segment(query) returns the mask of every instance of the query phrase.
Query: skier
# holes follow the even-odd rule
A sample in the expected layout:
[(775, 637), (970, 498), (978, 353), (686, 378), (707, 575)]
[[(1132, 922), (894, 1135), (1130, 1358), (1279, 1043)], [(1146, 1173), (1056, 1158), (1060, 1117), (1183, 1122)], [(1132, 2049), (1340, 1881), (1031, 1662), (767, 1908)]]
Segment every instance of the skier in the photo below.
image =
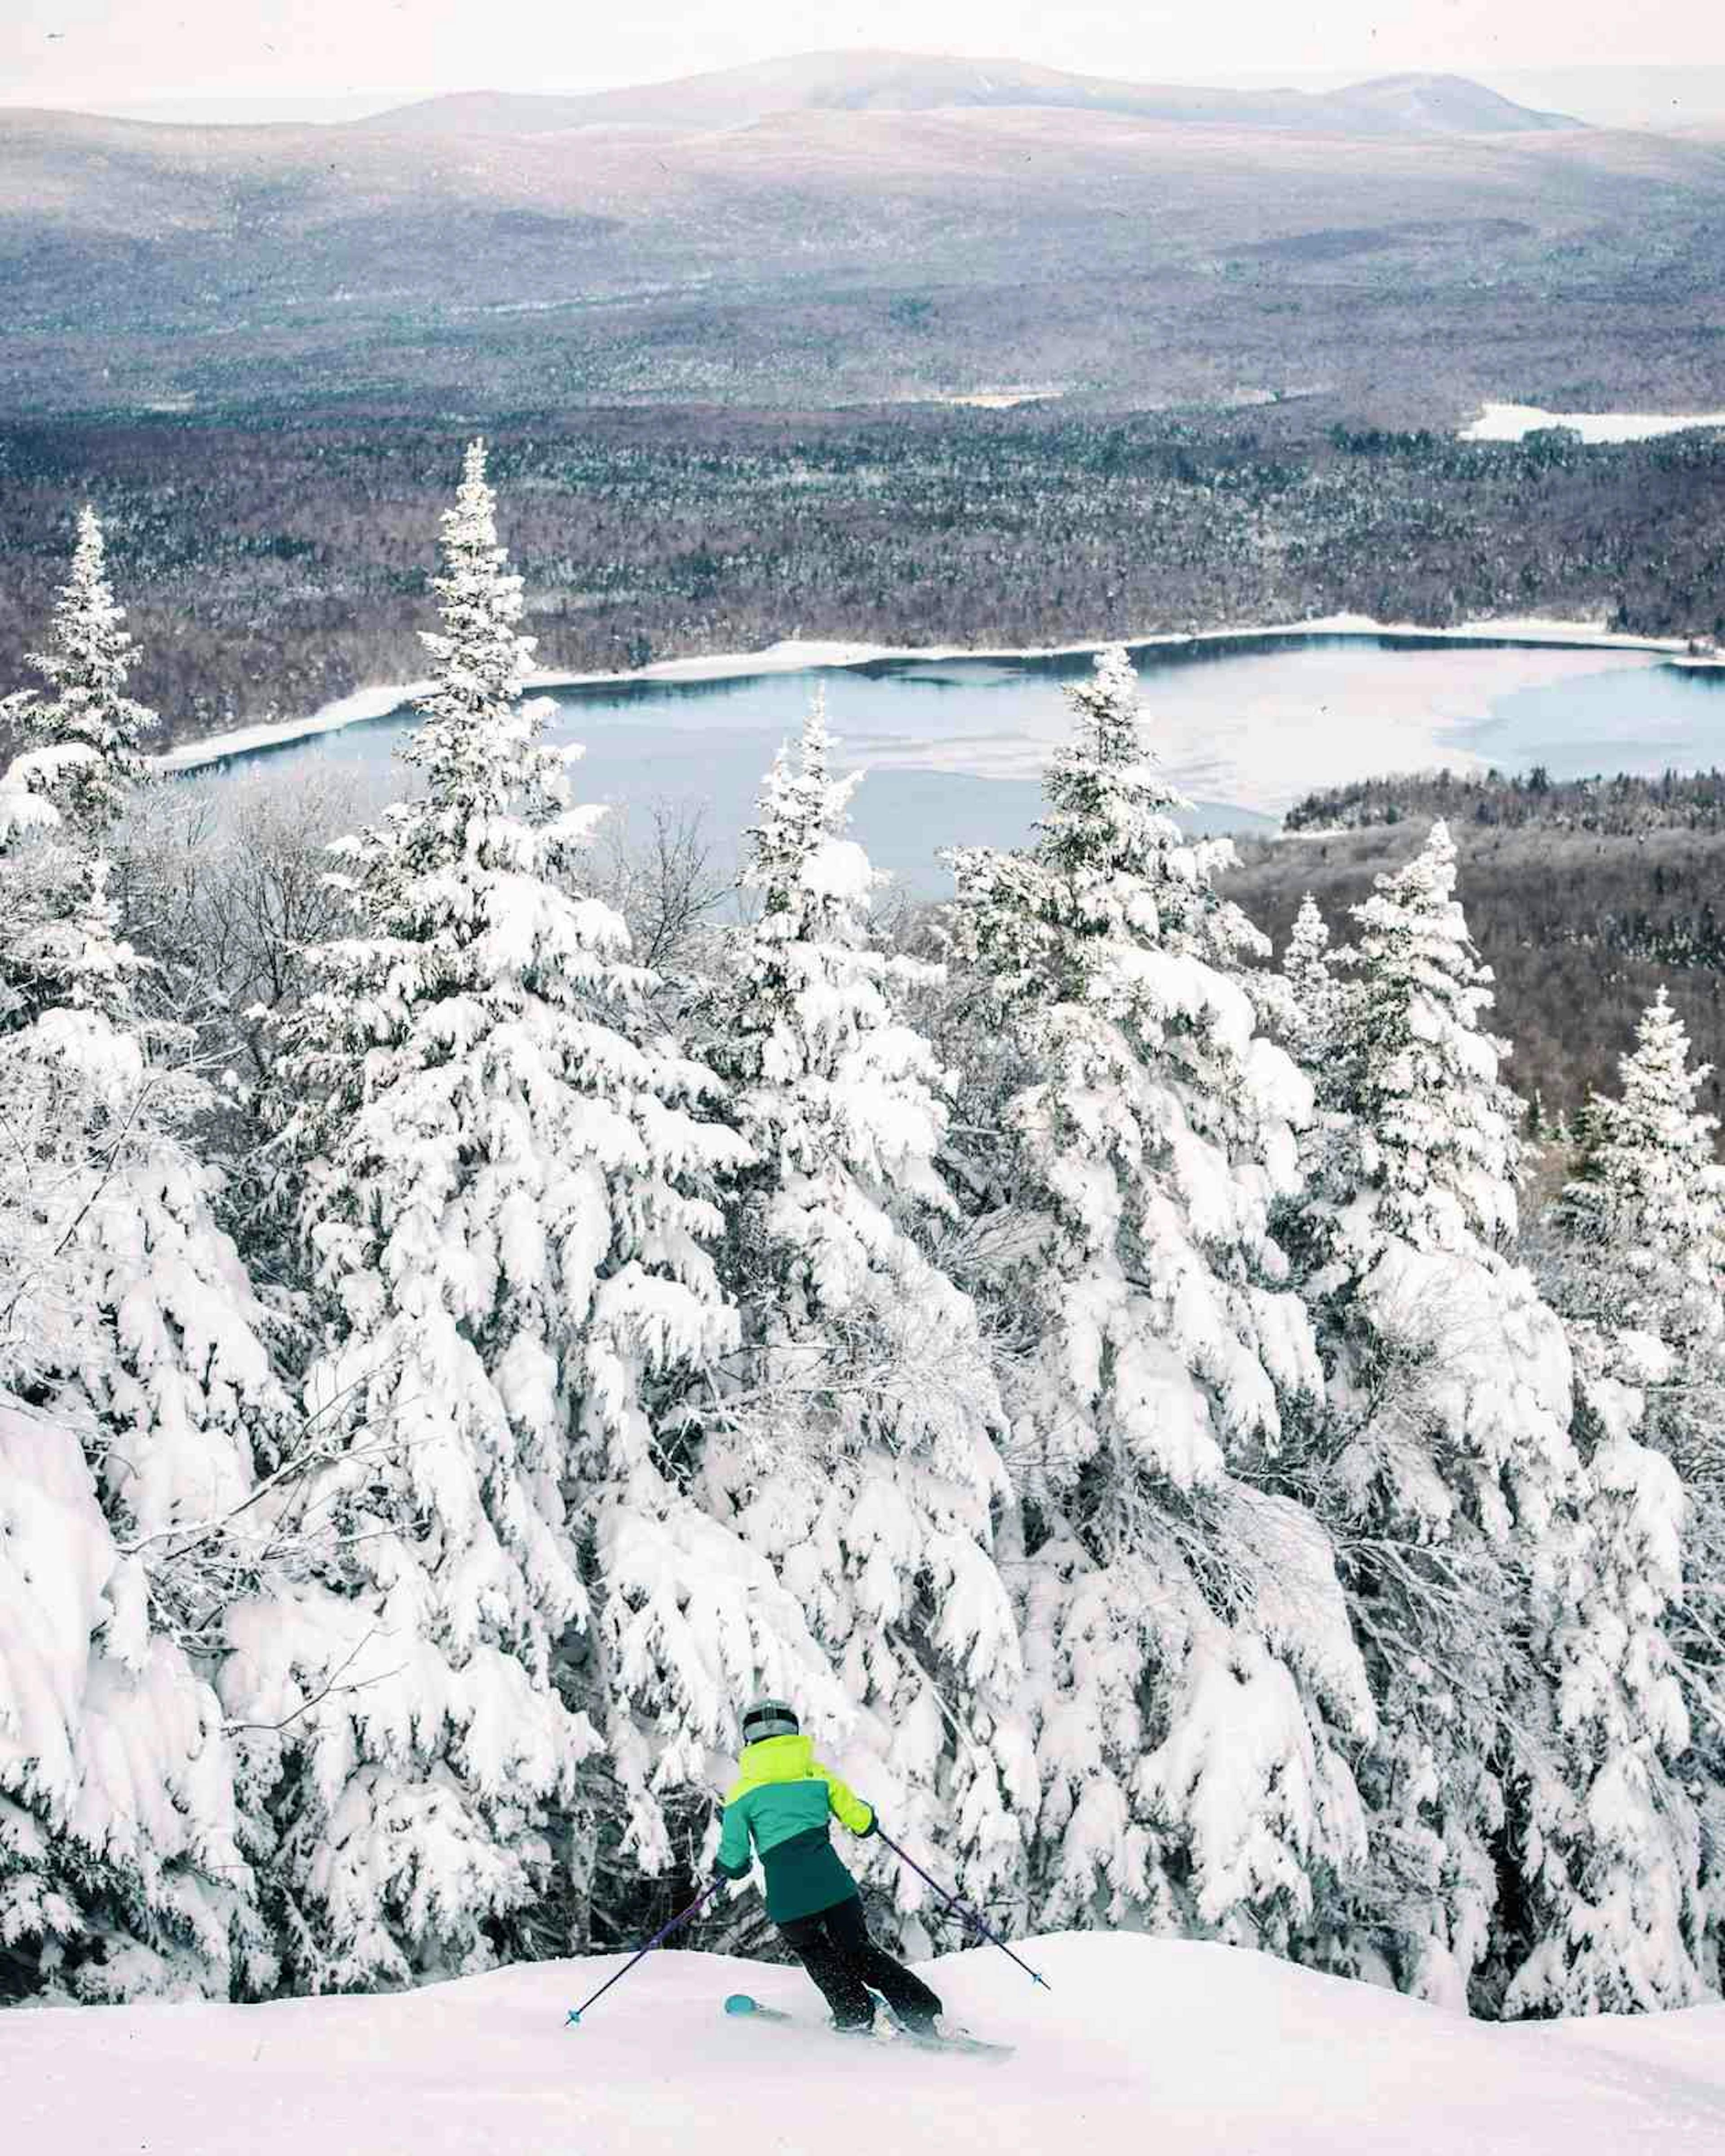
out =
[(768, 1912), (830, 2006), (835, 2031), (868, 2034), (874, 2027), (873, 1992), (879, 1992), (895, 2016), (918, 2037), (939, 2037), (942, 2004), (937, 1994), (870, 1940), (858, 1888), (830, 1842), (829, 1820), (833, 1816), (860, 1839), (875, 1831), (875, 1811), (814, 1757), (812, 1739), (802, 1734), (796, 1714), (785, 1702), (763, 1698), (746, 1708), (739, 1778), (726, 1796), (716, 1868), (728, 1880), (740, 1880), (750, 1871), (752, 1841), (765, 1873)]

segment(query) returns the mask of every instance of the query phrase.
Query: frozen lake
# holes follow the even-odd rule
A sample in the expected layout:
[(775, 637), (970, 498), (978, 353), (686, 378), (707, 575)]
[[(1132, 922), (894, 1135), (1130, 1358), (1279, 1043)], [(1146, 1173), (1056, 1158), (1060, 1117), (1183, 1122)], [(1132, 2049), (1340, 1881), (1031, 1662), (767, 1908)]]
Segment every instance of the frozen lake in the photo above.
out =
[[(1555, 776), (1712, 767), (1725, 748), (1725, 670), (1681, 669), (1647, 652), (1373, 634), (1278, 633), (1230, 641), (1133, 646), (1158, 755), (1207, 829), (1266, 829), (1304, 792), (1360, 775), (1434, 767), (1519, 770), (1543, 763)], [(1019, 844), (1036, 812), (1041, 764), (1067, 726), (1061, 685), (1087, 675), (1091, 659), (1082, 654), (1014, 659), (896, 660), (711, 679), (614, 680), (557, 690), (557, 736), (587, 746), (577, 777), (582, 796), (636, 807), (659, 798), (704, 802), (711, 834), (727, 854), (750, 818), (762, 773), (820, 687), (845, 765), (867, 773), (855, 798), (855, 830), (878, 863), (921, 891), (945, 888), (936, 853), (956, 843)], [(336, 731), (236, 753), (208, 767), (208, 779), (245, 767), (357, 768), (368, 804), (403, 788), (393, 749), (414, 721), (405, 709)]]

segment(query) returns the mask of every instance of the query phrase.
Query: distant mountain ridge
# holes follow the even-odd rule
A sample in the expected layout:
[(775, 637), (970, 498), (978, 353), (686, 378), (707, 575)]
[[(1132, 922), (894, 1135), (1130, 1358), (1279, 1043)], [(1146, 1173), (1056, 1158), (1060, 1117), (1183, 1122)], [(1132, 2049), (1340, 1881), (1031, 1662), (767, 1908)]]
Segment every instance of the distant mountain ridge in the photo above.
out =
[(325, 393), (553, 407), (641, 398), (792, 408), (1057, 384), (1072, 398), (1201, 402), (1234, 410), (1293, 395), (1346, 396), (1348, 418), (1461, 420), (1509, 390), (1559, 409), (1717, 410), (1719, 356), (1708, 313), (1725, 275), (1725, 163), (1709, 139), (1529, 124), (1485, 127), (1503, 101), (1438, 77), (1397, 78), (1298, 102), (1301, 126), (1281, 124), (1280, 93), (1254, 93), (1257, 119), (1232, 118), (1189, 90), (1177, 120), (1111, 108), (1112, 88), (1053, 76), (1050, 94), (1092, 103), (1023, 103), (1049, 75), (963, 62), (902, 69), (851, 59), (665, 89), (650, 106), (558, 100), (443, 104), (377, 123), (186, 126), (19, 109), (0, 113), (0, 291), (6, 298), (9, 408), (192, 408)]
[(838, 51), (809, 54), (666, 82), (574, 95), (477, 91), (434, 96), (345, 126), (398, 135), (489, 136), (544, 134), (592, 127), (644, 127), (685, 133), (722, 131), (798, 112), (915, 112), (971, 108), (1033, 107), (1116, 113), (1148, 120), (1374, 136), (1423, 134), (1517, 134), (1580, 127), (1579, 121), (1524, 106), (1463, 77), (1446, 74), (1398, 74), (1318, 94), (1289, 89), (1245, 90), (1137, 83), (1075, 74), (1009, 59), (931, 57), (902, 53)]

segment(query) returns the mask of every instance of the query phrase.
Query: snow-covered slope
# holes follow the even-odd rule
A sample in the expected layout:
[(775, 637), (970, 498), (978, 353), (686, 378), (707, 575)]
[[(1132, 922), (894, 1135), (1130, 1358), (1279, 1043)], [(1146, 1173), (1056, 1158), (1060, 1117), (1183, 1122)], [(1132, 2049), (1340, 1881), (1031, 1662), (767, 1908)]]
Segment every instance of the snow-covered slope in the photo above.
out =
[(1644, 2020), (1494, 2028), (1246, 1953), (1128, 1937), (1060, 1935), (1026, 1949), (1055, 1987), (1044, 1994), (992, 1951), (945, 1959), (932, 1974), (959, 2016), (1020, 2046), (1004, 2063), (836, 2040), (821, 2030), (726, 2020), (721, 2001), (735, 1988), (814, 2016), (814, 1992), (797, 1971), (683, 1953), (655, 1956), (572, 2030), (563, 2013), (621, 1961), (530, 1966), (403, 1995), (294, 2001), (257, 2008), (151, 2006), (0, 2015), (0, 2071), (10, 2146), (38, 2156), (111, 2156), (140, 2149), (186, 2156), (1030, 2156), (1080, 2147), (1089, 2156), (1628, 2156), (1725, 2148), (1725, 2006)]

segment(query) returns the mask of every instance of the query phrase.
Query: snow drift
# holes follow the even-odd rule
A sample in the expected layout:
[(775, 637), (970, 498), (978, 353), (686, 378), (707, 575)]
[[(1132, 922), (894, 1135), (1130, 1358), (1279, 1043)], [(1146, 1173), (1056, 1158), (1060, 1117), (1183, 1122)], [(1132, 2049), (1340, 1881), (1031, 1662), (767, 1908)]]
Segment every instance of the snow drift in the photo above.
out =
[[(834, 2039), (816, 2025), (814, 1989), (796, 1969), (682, 1952), (655, 1956), (572, 2030), (563, 2018), (621, 1959), (531, 1965), (408, 1994), (238, 2006), (156, 2005), (0, 2016), (0, 2066), (13, 2146), (83, 2156), (146, 2148), (188, 2156), (737, 2156), (770, 2150), (788, 2156), (1029, 2156), (1081, 2144), (1090, 2156), (1620, 2156), (1725, 2146), (1725, 2005), (1645, 2019), (1495, 2027), (1244, 1951), (1115, 1934), (1061, 1934), (1024, 1948), (1055, 1987), (1040, 1993), (997, 1953), (948, 1956), (930, 1972), (957, 2016), (1020, 2047), (1004, 2063)], [(721, 2002), (737, 1988), (811, 2017), (807, 2028), (727, 2020)]]

